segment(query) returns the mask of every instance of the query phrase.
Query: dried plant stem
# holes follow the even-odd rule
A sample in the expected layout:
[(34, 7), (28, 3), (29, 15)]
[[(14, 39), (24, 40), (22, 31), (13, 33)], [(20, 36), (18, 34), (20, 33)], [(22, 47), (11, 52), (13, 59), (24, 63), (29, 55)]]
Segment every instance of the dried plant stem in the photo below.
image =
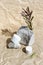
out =
[(27, 23), (27, 25), (30, 29), (30, 30), (34, 29), (32, 27), (32, 21), (34, 17), (35, 16), (32, 16), (33, 11), (30, 11), (28, 6), (25, 11), (25, 9), (23, 9), (23, 10), (21, 14), (22, 14), (23, 18), (24, 18), (26, 23)]
[(31, 21), (28, 25), (28, 26), (32, 31), (32, 23)]

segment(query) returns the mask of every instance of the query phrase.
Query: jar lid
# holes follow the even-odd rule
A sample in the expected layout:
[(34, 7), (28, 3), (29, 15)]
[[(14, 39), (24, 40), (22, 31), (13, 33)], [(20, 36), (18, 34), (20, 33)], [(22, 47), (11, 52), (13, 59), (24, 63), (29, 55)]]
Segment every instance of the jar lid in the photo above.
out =
[(27, 46), (26, 48), (26, 52), (30, 54), (32, 53), (32, 47), (31, 46)]
[(13, 43), (18, 44), (19, 43), (21, 39), (20, 36), (19, 36), (16, 34), (14, 34), (11, 40)]

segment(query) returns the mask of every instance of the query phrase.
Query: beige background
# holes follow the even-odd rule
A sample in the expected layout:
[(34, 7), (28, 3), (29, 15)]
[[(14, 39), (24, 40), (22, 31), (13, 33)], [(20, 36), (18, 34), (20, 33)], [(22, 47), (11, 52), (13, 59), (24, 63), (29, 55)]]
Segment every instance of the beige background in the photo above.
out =
[[(0, 0), (0, 65), (43, 65), (43, 0), (20, 0), (22, 1), (18, 0)], [(25, 7), (29, 6), (30, 10), (33, 10), (34, 19), (33, 20), (33, 29), (35, 36), (35, 42), (33, 46), (33, 52), (37, 54), (33, 56), (35, 57), (30, 58), (30, 56), (26, 54), (22, 51), (23, 46), (24, 47), (23, 45), (21, 49), (7, 49), (6, 46), (7, 43), (6, 40), (11, 37), (10, 34), (11, 33), (6, 32), (5, 31), (3, 35), (2, 32), (3, 34), (2, 30), (7, 29), (11, 32), (17, 31), (21, 25), (26, 25), (26, 24), (22, 17), (20, 13), (22, 12), (22, 8), (27, 8)]]

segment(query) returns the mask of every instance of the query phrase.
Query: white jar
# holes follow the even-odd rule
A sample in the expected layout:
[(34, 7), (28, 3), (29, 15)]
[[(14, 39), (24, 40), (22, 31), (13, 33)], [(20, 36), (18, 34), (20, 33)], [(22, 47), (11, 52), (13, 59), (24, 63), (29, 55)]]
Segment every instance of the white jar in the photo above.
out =
[(11, 40), (14, 44), (14, 48), (20, 48), (21, 47), (20, 43), (21, 39), (20, 36), (19, 36), (16, 34), (14, 34)]
[(26, 53), (28, 54), (32, 54), (32, 47), (30, 46), (26, 46)]

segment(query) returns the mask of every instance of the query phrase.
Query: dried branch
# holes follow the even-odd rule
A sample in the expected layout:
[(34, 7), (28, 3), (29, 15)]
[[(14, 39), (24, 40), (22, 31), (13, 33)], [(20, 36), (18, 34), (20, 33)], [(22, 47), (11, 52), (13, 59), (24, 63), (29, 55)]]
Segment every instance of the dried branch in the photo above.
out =
[(32, 21), (34, 17), (35, 16), (32, 16), (33, 11), (30, 11), (28, 6), (25, 11), (25, 9), (24, 8), (21, 14), (25, 20), (25, 21), (28, 25), (28, 26), (32, 31)]

